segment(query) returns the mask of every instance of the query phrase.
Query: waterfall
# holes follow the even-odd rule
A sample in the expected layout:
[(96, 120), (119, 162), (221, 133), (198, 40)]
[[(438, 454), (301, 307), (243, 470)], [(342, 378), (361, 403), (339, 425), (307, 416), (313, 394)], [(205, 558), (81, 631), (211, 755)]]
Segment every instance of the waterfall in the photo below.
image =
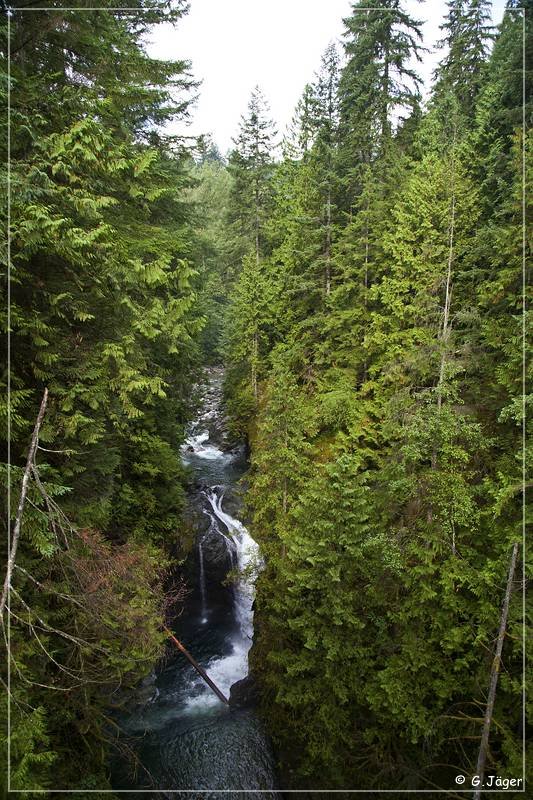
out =
[(253, 617), (254, 579), (253, 570), (262, 566), (259, 554), (259, 548), (242, 523), (225, 512), (222, 507), (222, 503), (224, 495), (223, 487), (215, 486), (207, 491), (207, 496), (216, 517), (226, 528), (233, 543), (237, 563), (236, 565), (241, 576), (235, 585), (235, 611), (242, 637), (251, 641), (253, 633)]
[[(181, 449), (182, 458), (191, 476), (191, 502), (195, 511), (210, 518), (198, 526), (196, 543), (187, 562), (187, 575), (195, 574), (181, 611), (169, 625), (225, 696), (229, 696), (231, 686), (248, 675), (248, 655), (252, 642), (254, 577), (261, 565), (258, 547), (242, 523), (228, 512), (230, 496), (245, 468), (242, 449), (229, 450), (225, 443), (222, 412), (222, 370), (212, 368), (198, 417), (188, 428), (186, 441)], [(231, 709), (223, 703), (181, 654), (171, 650), (144, 688), (146, 698), (122, 719), (121, 724), (127, 735), (136, 737), (139, 763), (146, 767), (149, 780), (141, 770), (134, 789), (156, 788), (159, 794), (170, 797), (172, 791), (204, 791), (232, 790), (249, 792), (270, 790), (275, 784), (274, 766), (269, 741), (252, 709)], [(131, 786), (130, 778), (115, 777), (116, 787)], [(230, 586), (223, 580), (229, 569), (236, 578)]]
[(199, 576), (201, 599), (201, 621), (204, 625), (207, 621), (207, 609), (206, 586), (204, 562), (203, 550), (202, 547), (203, 539), (200, 539), (198, 543)]
[[(222, 691), (228, 694), (232, 684), (246, 676), (248, 671), (248, 652), (252, 644), (253, 628), (253, 605), (255, 568), (261, 567), (258, 545), (249, 534), (245, 526), (223, 509), (223, 503), (225, 487), (219, 484), (215, 484), (202, 492), (209, 505), (209, 509), (203, 510), (211, 519), (210, 533), (215, 532), (223, 538), (234, 565), (239, 574), (234, 586), (234, 617), (236, 624), (235, 632), (231, 635), (231, 652), (224, 656), (212, 658), (206, 665), (207, 671)], [(191, 709), (216, 705), (220, 702), (209, 688), (197, 676), (192, 676), (191, 689), (186, 705)], [(203, 603), (205, 587), (203, 553), (200, 540), (199, 545), (199, 580)]]

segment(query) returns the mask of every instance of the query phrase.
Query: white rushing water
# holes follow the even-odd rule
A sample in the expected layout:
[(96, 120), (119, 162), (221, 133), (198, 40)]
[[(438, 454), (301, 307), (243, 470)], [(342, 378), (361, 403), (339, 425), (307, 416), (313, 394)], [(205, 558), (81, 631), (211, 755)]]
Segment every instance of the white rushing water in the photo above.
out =
[(203, 539), (200, 539), (198, 543), (199, 577), (202, 608), (202, 616), (201, 621), (204, 625), (207, 621), (207, 598), (206, 583), (204, 562), (203, 549), (202, 550)]
[(188, 437), (185, 441), (181, 448), (182, 458), (186, 464), (191, 462), (191, 456), (208, 460), (217, 460), (226, 461), (231, 459), (231, 454), (223, 452), (221, 449), (211, 444), (203, 444), (209, 441), (209, 432), (205, 430)]
[(258, 546), (242, 523), (225, 512), (222, 507), (222, 503), (224, 495), (219, 489), (223, 487), (214, 487), (207, 491), (207, 496), (216, 517), (225, 527), (234, 544), (237, 557), (237, 567), (241, 576), (235, 587), (236, 606), (235, 610), (242, 636), (250, 641), (250, 647), (253, 634), (253, 616), (254, 582), (256, 571), (261, 566)]
[[(248, 653), (252, 644), (253, 630), (253, 615), (254, 581), (258, 570), (261, 566), (258, 546), (242, 523), (223, 510), (223, 487), (217, 486), (206, 489), (206, 495), (218, 524), (215, 529), (225, 539), (229, 551), (236, 553), (236, 567), (239, 575), (236, 579), (234, 587), (235, 617), (238, 623), (238, 627), (231, 641), (232, 650), (229, 654), (211, 659), (205, 667), (210, 677), (226, 696), (228, 696), (231, 685), (248, 674)], [(191, 711), (214, 706), (221, 702), (199, 676), (194, 676), (191, 681), (189, 695), (185, 705)]]
[[(252, 644), (254, 585), (255, 578), (262, 565), (258, 546), (240, 520), (230, 515), (223, 507), (225, 486), (215, 483), (202, 491), (206, 501), (205, 513), (210, 517), (211, 523), (207, 536), (214, 533), (222, 537), (233, 564), (235, 573), (234, 592), (234, 613), (237, 624), (231, 639), (231, 652), (223, 656), (212, 657), (204, 666), (210, 676), (223, 693), (228, 697), (231, 685), (248, 675), (248, 653)], [(217, 408), (216, 401), (192, 428), (182, 448), (182, 456), (184, 463), (195, 466), (199, 465), (198, 458), (210, 463), (210, 469), (229, 464), (235, 455), (224, 451), (210, 440), (209, 431), (200, 429), (208, 417), (216, 417)], [(192, 711), (215, 706), (221, 702), (199, 676), (193, 674), (189, 684), (186, 701), (186, 708)], [(202, 624), (209, 619), (206, 595), (204, 552), (201, 539), (198, 545), (199, 578), (202, 608)]]

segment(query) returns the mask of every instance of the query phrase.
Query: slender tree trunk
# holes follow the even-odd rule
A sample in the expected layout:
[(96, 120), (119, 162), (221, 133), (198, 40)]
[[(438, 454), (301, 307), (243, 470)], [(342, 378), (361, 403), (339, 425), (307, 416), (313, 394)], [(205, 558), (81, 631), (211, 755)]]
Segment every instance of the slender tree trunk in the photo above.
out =
[(254, 398), (257, 399), (258, 394), (257, 375), (258, 348), (258, 335), (256, 330), (253, 335), (252, 363), (251, 365), (252, 379), (252, 389)]
[[(288, 510), (288, 482), (286, 474), (283, 478), (282, 501), (282, 509), (284, 517), (285, 518)], [(286, 543), (282, 539), (281, 548), (281, 556), (283, 560), (286, 558)], [(289, 443), (289, 437), (287, 429), (285, 429), (284, 444), (285, 450), (287, 450)]]
[[(283, 514), (286, 515), (288, 508), (288, 495), (287, 478), (284, 476), (283, 483), (282, 506)], [(286, 557), (286, 543), (282, 539), (281, 548), (281, 558), (284, 560)]]
[(229, 705), (229, 701), (212, 680), (207, 673), (192, 656), (185, 647), (165, 625), (163, 628), (169, 637), (180, 651), (184, 654), (189, 661), (207, 684), (219, 698), (224, 703)]
[(0, 603), (0, 615), (3, 615), (15, 563), (22, 522), (22, 518), (29, 484), (30, 474), (34, 465), (36, 449), (37, 449), (39, 433), (46, 408), (48, 396), (48, 389), (45, 388), (39, 411), (33, 433), (28, 454), (26, 465), (23, 477), (21, 492), (13, 532), (13, 536), (10, 547), (6, 573)]
[(449, 248), (445, 294), (445, 301), (443, 313), (443, 320), (441, 336), (441, 341), (443, 347), (437, 389), (437, 400), (438, 408), (440, 411), (442, 404), (442, 388), (444, 380), (447, 353), (446, 349), (451, 331), (450, 316), (452, 289), (452, 268), (454, 256), (454, 246), (455, 224), (456, 202), (455, 191), (453, 190), (451, 201), (451, 213), (449, 239)]
[(332, 239), (331, 232), (331, 187), (328, 183), (326, 206), (326, 239), (325, 256), (326, 260), (325, 281), (325, 291), (327, 297), (330, 294), (331, 288), (331, 243)]
[(259, 265), (260, 255), (260, 239), (259, 234), (260, 230), (259, 213), (259, 188), (257, 179), (256, 178), (254, 195), (255, 209), (255, 241), (256, 261)]
[[(445, 375), (448, 343), (451, 329), (450, 316), (452, 292), (452, 270), (454, 257), (455, 235), (456, 201), (454, 155), (452, 161), (450, 222), (449, 227), (449, 241), (445, 290), (445, 298), (443, 314), (442, 328), (439, 337), (442, 349), (438, 380), (436, 389), (437, 397), (437, 406), (439, 413), (442, 407), (442, 393)], [(433, 470), (437, 470), (437, 451), (433, 448), (431, 459), (431, 466)], [(433, 515), (431, 505), (428, 511), (428, 523), (432, 523)], [(454, 533), (452, 544), (452, 553), (456, 554), (455, 537)], [(452, 147), (455, 148), (455, 133)]]
[(473, 800), (480, 800), (481, 796), (491, 726), (503, 646), (506, 631), (510, 599), (516, 566), (519, 545), (517, 541), (513, 546), (510, 563), (506, 590), (504, 598), (500, 620), (500, 624), (495, 653), (491, 669), (490, 682), (482, 734), (476, 768), (476, 774), (479, 778), (480, 784), (474, 793)]
[(388, 25), (387, 38), (384, 50), (383, 60), (384, 64), (382, 82), (382, 109), (381, 113), (382, 117), (381, 121), (382, 135), (382, 147), (389, 137), (390, 131), (390, 125), (388, 117), (390, 90), (390, 40), (391, 30)]
[[(366, 324), (367, 311), (368, 297), (367, 299), (368, 289), (368, 279), (369, 257), (369, 228), (368, 224), (369, 206), (369, 200), (367, 194), (365, 205), (365, 226), (364, 230), (365, 242), (364, 273), (364, 283), (363, 300), (365, 321), (364, 324)], [(367, 375), (367, 368), (366, 349), (365, 351), (365, 356), (363, 364), (363, 381), (366, 381)]]

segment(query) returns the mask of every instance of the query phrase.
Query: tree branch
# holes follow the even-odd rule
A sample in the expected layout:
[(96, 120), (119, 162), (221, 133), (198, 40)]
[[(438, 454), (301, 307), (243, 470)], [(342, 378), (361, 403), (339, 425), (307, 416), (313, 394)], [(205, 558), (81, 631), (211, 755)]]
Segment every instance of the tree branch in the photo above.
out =
[(486, 759), (488, 750), (490, 730), (491, 726), (503, 646), (506, 630), (510, 598), (516, 565), (519, 542), (515, 542), (512, 552), (505, 595), (501, 615), (495, 655), (492, 664), (488, 696), (484, 719), (484, 723), (476, 767), (476, 774), (480, 780), (480, 784), (474, 793), (473, 800), (480, 800)]
[(46, 387), (44, 392), (32, 437), (23, 478), (21, 492), (9, 554), (5, 579), (0, 602), (0, 616), (3, 616), (5, 606), (11, 582), (20, 534), (23, 513), (29, 482), (30, 475), (34, 462), (35, 454), (38, 443), (38, 438), (40, 429), (46, 408), (48, 396), (48, 390)]

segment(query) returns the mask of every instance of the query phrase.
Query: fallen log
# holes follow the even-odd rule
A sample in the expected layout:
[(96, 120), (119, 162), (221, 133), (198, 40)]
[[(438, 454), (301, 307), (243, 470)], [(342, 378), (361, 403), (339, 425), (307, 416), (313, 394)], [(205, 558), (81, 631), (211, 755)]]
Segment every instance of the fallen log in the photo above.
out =
[(165, 625), (163, 628), (169, 637), (177, 647), (186, 657), (207, 684), (219, 698), (223, 702), (229, 706), (229, 701), (212, 680), (204, 669), (196, 661), (184, 646)]

